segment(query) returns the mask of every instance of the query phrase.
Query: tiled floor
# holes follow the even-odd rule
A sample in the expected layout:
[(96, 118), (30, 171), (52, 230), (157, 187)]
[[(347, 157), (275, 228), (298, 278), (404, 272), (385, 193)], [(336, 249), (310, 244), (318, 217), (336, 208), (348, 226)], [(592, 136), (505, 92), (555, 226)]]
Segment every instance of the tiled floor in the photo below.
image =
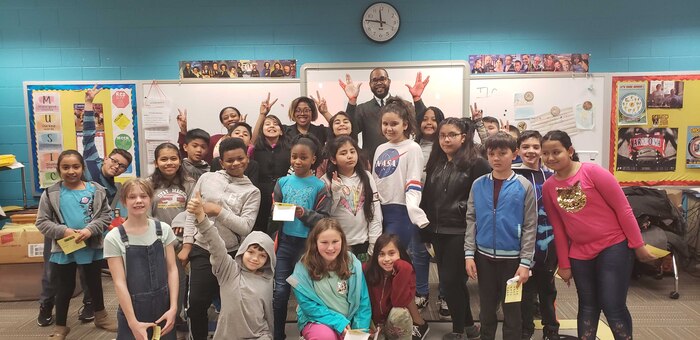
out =
[[(673, 277), (666, 277), (659, 281), (648, 276), (632, 282), (628, 298), (628, 303), (634, 322), (634, 337), (638, 340), (687, 340), (700, 338), (700, 278), (694, 277), (682, 272), (680, 280), (680, 299), (676, 300), (669, 299), (668, 295), (673, 289)], [(38, 308), (36, 301), (0, 303), (0, 339), (45, 339), (51, 328), (42, 328), (35, 325)], [(576, 316), (577, 303), (575, 287), (568, 287), (558, 280), (559, 295), (557, 302), (557, 312), (562, 324), (562, 334), (575, 335), (575, 329), (563, 329), (575, 327), (575, 322), (564, 320), (575, 320)], [(72, 299), (69, 317), (69, 326), (72, 330), (69, 339), (114, 339), (116, 334), (95, 329), (92, 324), (80, 324), (77, 318), (77, 312), (81, 302), (80, 298)], [(104, 276), (105, 302), (109, 313), (116, 313), (117, 301), (111, 279)], [(450, 331), (451, 327), (449, 322), (431, 321), (431, 330), (427, 339), (440, 339), (442, 335)], [(435, 303), (437, 284), (431, 284), (431, 304), (422, 313), (427, 320), (439, 320)], [(472, 310), (478, 320), (478, 296), (476, 283), (471, 281), (468, 283), (472, 296)], [(298, 334), (296, 323), (290, 322), (286, 328), (289, 339), (295, 339)], [(437, 281), (434, 265), (431, 269), (431, 282)], [(541, 339), (541, 332), (536, 332), (534, 339)], [(601, 340), (612, 339), (600, 334)], [(295, 314), (290, 312), (290, 319)], [(600, 327), (601, 332), (606, 327)]]

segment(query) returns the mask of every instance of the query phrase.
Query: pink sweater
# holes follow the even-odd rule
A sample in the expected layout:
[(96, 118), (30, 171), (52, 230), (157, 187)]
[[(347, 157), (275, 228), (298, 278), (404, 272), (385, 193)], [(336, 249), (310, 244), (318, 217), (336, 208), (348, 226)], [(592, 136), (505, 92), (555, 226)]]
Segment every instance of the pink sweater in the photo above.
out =
[[(584, 260), (594, 259), (602, 250), (627, 239), (629, 248), (637, 248), (644, 245), (640, 230), (631, 208), (617, 181), (612, 174), (596, 164), (590, 163), (582, 163), (576, 174), (565, 180), (559, 180), (553, 176), (546, 181), (543, 188), (543, 202), (548, 217), (553, 227), (558, 260), (560, 269), (570, 268), (569, 258)], [(567, 197), (559, 203), (558, 198), (558, 193), (562, 188), (567, 189), (562, 198)], [(575, 186), (580, 181), (580, 189)]]

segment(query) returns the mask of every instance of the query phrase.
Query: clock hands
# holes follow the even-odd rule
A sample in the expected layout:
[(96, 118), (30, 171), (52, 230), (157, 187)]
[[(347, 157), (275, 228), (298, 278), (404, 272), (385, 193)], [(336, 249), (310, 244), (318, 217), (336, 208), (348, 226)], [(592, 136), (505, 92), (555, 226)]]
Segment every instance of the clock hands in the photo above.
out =
[(379, 19), (380, 27), (383, 27), (384, 22), (385, 23), (382, 19), (382, 8), (380, 8), (379, 13)]
[(381, 20), (377, 20), (365, 19), (365, 22), (368, 22), (379, 23), (381, 28), (382, 27), (384, 26), (382, 25), (386, 25), (393, 29), (395, 27), (392, 25), (388, 24), (388, 22)]

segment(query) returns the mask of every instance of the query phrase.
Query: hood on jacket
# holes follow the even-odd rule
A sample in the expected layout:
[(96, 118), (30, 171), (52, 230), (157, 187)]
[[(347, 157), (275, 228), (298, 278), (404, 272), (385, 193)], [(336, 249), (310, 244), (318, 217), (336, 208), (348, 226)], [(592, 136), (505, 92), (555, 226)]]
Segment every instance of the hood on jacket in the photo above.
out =
[(266, 233), (258, 231), (253, 231), (242, 241), (236, 253), (235, 260), (241, 269), (241, 270), (250, 271), (242, 264), (242, 257), (250, 245), (256, 244), (263, 248), (268, 253), (268, 261), (261, 269), (265, 278), (272, 278), (274, 274), (274, 270), (276, 263), (276, 256), (274, 250), (274, 242)]

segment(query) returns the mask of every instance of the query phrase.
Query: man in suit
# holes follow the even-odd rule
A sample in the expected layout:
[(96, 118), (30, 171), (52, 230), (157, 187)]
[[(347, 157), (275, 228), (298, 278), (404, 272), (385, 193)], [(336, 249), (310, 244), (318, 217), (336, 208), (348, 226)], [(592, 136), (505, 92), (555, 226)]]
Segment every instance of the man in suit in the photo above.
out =
[[(390, 89), (391, 81), (387, 71), (383, 68), (376, 68), (371, 71), (369, 80), (371, 92), (374, 94), (373, 98), (366, 102), (359, 104), (357, 102), (361, 83), (354, 83), (349, 75), (346, 75), (346, 82), (339, 80), (340, 85), (348, 98), (348, 104), (345, 112), (352, 118), (353, 134), (362, 133), (362, 149), (369, 153), (370, 163), (374, 158), (374, 152), (379, 145), (384, 143), (388, 140), (383, 136), (381, 129), (381, 120), (380, 111), (385, 102), (390, 96)], [(421, 114), (427, 109), (421, 98), (423, 92), (429, 81), (429, 76), (422, 80), (422, 73), (418, 72), (414, 86), (406, 85), (412, 97), (415, 108), (416, 116)]]

